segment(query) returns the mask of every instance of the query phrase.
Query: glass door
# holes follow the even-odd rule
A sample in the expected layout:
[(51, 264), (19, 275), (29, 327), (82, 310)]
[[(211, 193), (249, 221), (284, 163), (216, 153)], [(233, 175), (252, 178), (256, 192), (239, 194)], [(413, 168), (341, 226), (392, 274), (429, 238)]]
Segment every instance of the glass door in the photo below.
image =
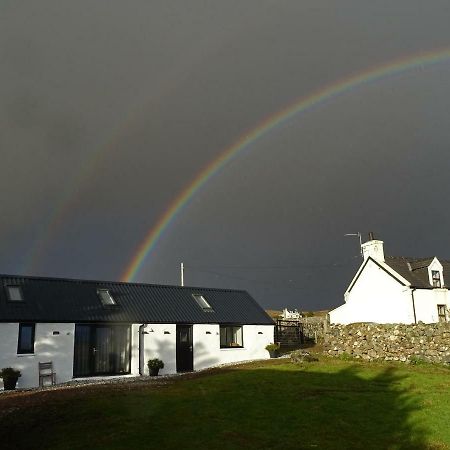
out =
[(74, 365), (74, 377), (87, 376), (125, 374), (130, 372), (130, 361), (131, 331), (129, 325), (76, 325), (75, 332)]

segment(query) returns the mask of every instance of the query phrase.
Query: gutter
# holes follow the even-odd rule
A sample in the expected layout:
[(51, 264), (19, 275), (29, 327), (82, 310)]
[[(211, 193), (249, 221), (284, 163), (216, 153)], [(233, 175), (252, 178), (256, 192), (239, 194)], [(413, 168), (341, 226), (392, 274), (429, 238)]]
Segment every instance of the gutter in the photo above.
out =
[(413, 288), (411, 289), (412, 303), (414, 318), (414, 323), (417, 324), (416, 314), (415, 305), (414, 292), (416, 289), (417, 288)]

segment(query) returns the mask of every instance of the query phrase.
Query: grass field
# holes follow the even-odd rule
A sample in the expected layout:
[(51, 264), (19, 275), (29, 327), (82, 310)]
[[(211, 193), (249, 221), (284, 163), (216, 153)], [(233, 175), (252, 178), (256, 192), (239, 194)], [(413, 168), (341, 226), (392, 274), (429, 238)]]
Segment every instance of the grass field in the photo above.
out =
[(123, 384), (0, 396), (0, 448), (35, 448), (88, 449), (92, 448), (225, 449), (284, 449), (305, 448), (328, 449), (450, 449), (450, 370), (433, 366), (407, 366), (399, 364), (368, 364), (322, 358), (320, 362), (295, 365), (285, 360), (273, 360), (224, 369), (218, 369), (168, 380), (161, 379), (156, 383)]

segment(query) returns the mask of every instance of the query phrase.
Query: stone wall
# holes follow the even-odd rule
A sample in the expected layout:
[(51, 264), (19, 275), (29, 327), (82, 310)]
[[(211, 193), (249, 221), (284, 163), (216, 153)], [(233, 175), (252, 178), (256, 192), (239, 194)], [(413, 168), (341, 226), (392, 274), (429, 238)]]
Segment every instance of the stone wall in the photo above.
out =
[(326, 329), (324, 348), (326, 353), (333, 356), (340, 356), (345, 354), (366, 360), (390, 360), (406, 362), (419, 359), (431, 362), (450, 363), (450, 323), (423, 324), (423, 323), (407, 325), (403, 324), (386, 324), (359, 323), (347, 325), (331, 325)]
[(324, 339), (324, 334), (328, 323), (326, 317), (306, 317), (299, 319), (303, 326), (303, 330), (306, 341), (307, 340), (313, 341), (317, 343), (323, 343)]

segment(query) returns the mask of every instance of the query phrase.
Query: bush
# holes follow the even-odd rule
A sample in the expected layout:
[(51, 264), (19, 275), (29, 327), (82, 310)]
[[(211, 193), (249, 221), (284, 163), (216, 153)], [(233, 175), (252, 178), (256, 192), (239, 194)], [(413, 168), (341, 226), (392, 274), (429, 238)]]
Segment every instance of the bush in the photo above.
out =
[(164, 368), (164, 364), (163, 361), (157, 358), (152, 359), (148, 360), (147, 365), (150, 371), (153, 369), (154, 370), (159, 369), (157, 370)]
[(8, 367), (0, 370), (0, 378), (16, 378), (21, 377), (21, 373), (20, 371), (10, 367)]
[(270, 352), (275, 352), (280, 350), (280, 345), (278, 344), (271, 343), (266, 346), (265, 349)]

